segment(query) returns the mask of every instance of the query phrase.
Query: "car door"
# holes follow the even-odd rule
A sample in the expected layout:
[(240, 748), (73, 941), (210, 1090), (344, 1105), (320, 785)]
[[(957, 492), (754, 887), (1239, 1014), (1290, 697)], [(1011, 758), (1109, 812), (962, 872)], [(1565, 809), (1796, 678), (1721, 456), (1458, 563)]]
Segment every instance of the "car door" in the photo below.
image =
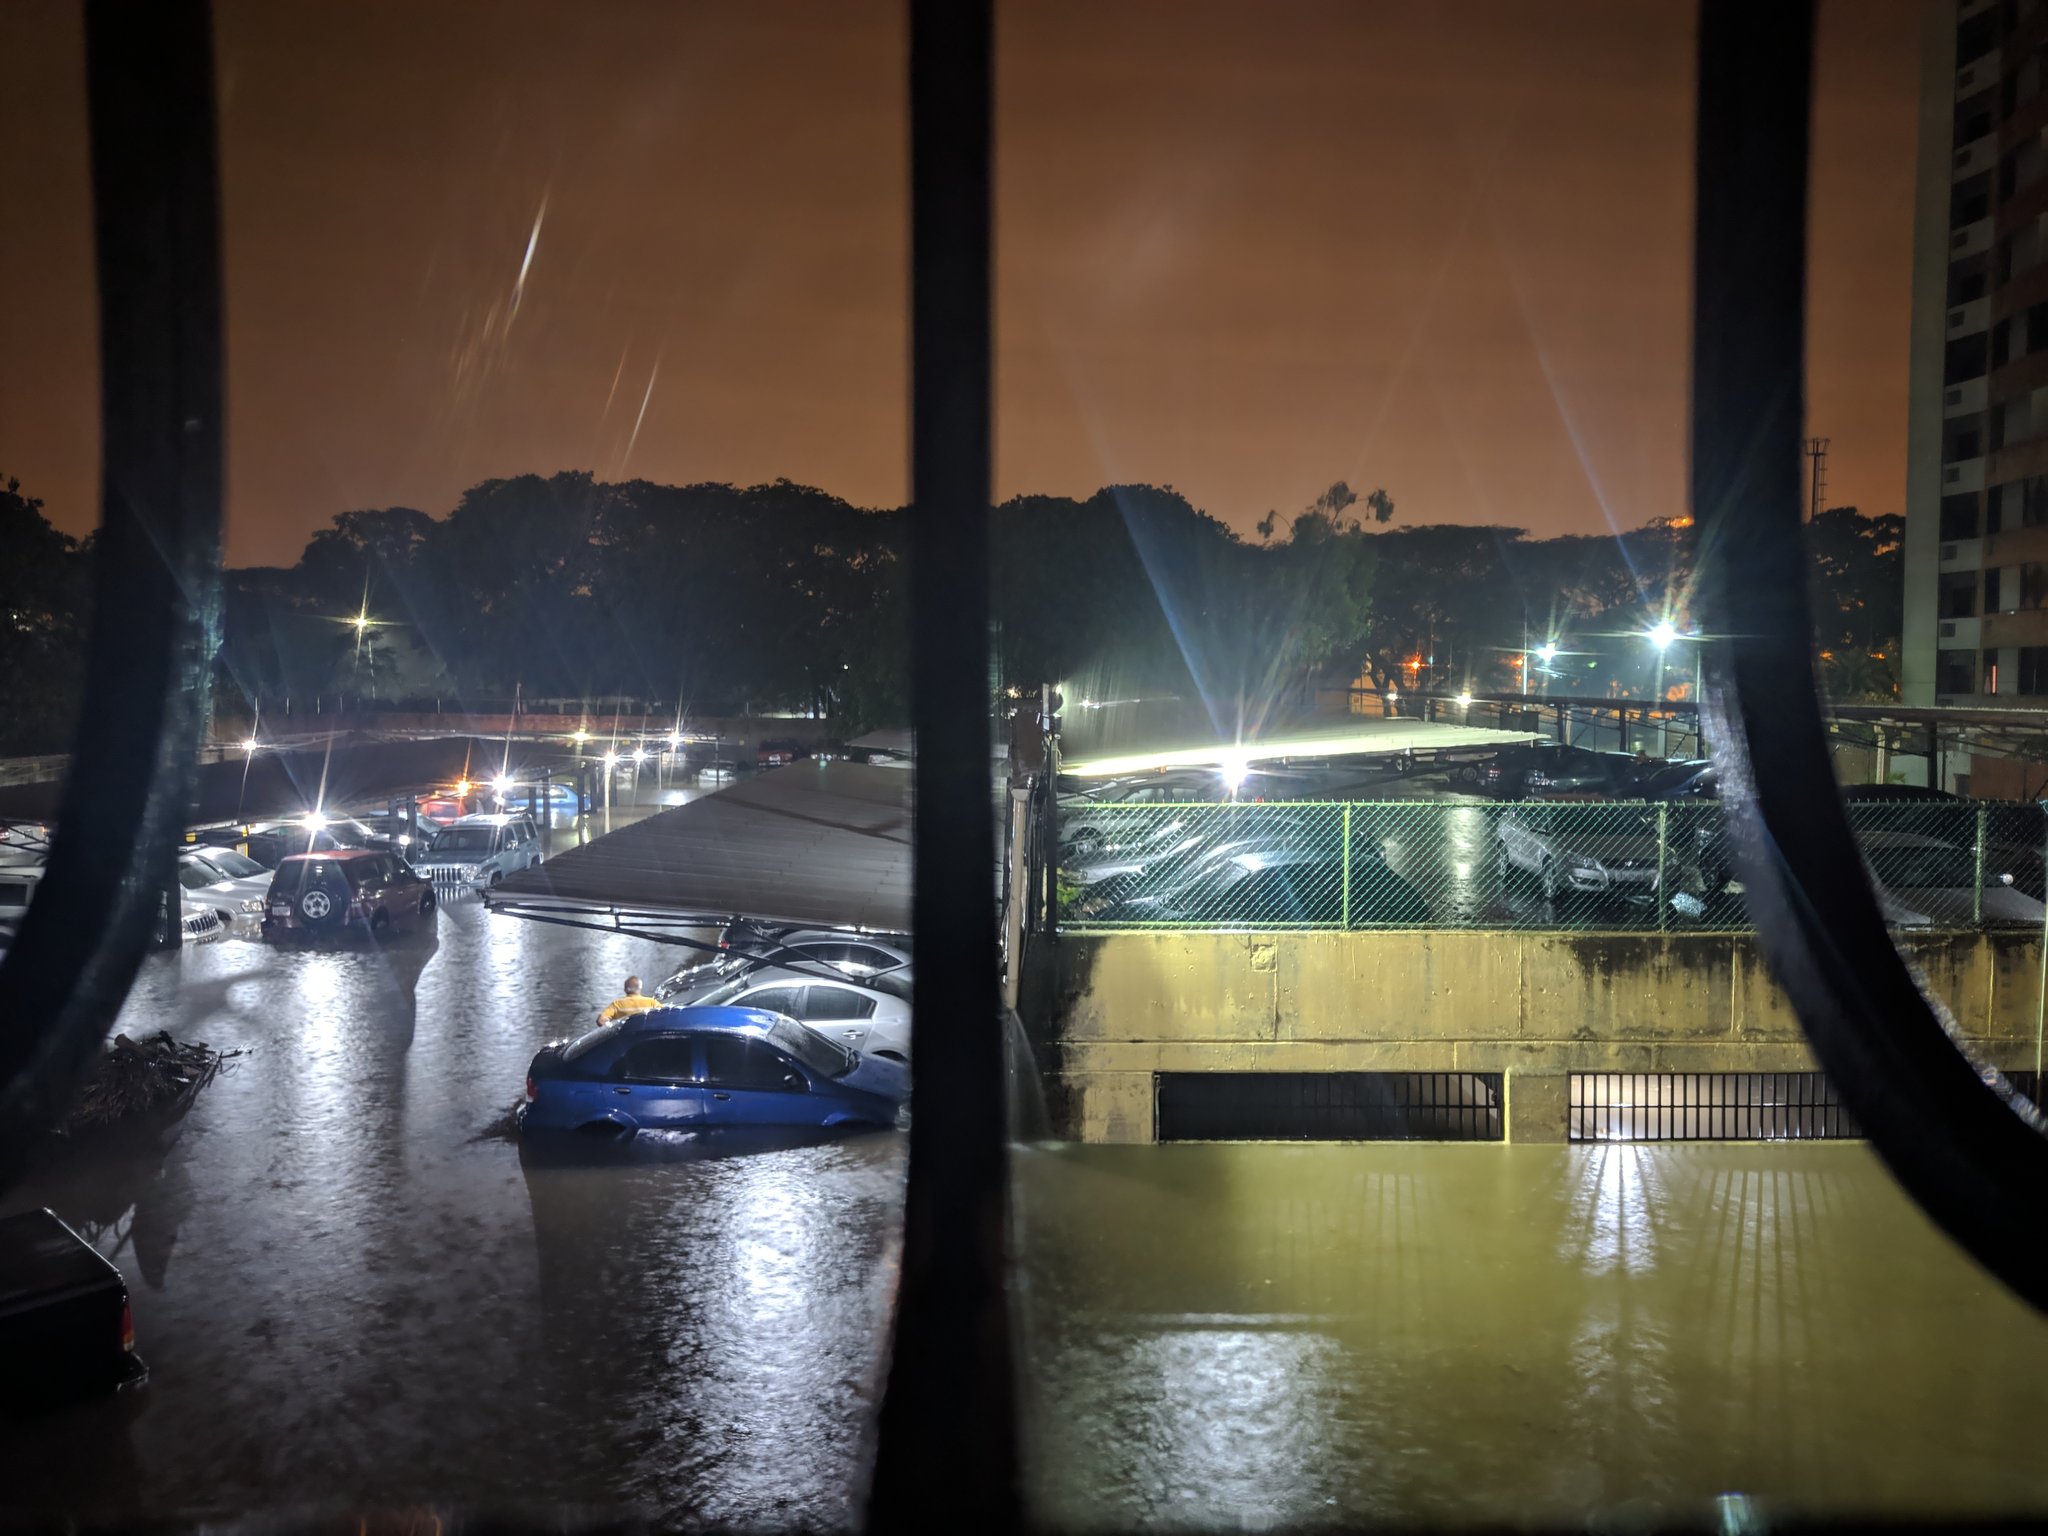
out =
[(697, 1058), (698, 1037), (690, 1034), (655, 1035), (634, 1043), (616, 1059), (608, 1076), (612, 1108), (642, 1126), (685, 1130), (704, 1118), (706, 1102), (704, 1086), (698, 1081)]
[(803, 985), (771, 980), (738, 994), (731, 999), (731, 1006), (759, 1009), (800, 1019), (804, 989)]
[(702, 1037), (700, 1080), (705, 1098), (705, 1123), (710, 1124), (778, 1126), (821, 1124), (832, 1107), (829, 1097), (812, 1094), (808, 1078), (794, 1062), (756, 1035), (736, 1033), (706, 1034)]
[(865, 1050), (876, 1008), (876, 998), (853, 987), (819, 981), (810, 983), (804, 990), (801, 1013), (794, 1015), (827, 1037), (857, 1050)]

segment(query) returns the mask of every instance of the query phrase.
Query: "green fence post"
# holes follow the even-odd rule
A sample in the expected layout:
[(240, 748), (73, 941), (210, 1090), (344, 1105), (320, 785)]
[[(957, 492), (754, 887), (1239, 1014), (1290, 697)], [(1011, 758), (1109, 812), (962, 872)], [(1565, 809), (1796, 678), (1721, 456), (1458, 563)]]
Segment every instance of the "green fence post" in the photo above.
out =
[(1655, 899), (1658, 907), (1658, 927), (1661, 932), (1668, 927), (1669, 899), (1666, 887), (1669, 863), (1668, 852), (1669, 801), (1663, 801), (1658, 803), (1657, 822), (1657, 874)]
[(1976, 833), (1974, 854), (1975, 872), (1973, 883), (1973, 926), (1983, 927), (1983, 899), (1985, 876), (1986, 844), (1988, 824), (1988, 807), (1980, 804), (1976, 811)]
[(1342, 816), (1341, 901), (1341, 924), (1347, 931), (1351, 925), (1352, 806), (1348, 803), (1343, 806)]

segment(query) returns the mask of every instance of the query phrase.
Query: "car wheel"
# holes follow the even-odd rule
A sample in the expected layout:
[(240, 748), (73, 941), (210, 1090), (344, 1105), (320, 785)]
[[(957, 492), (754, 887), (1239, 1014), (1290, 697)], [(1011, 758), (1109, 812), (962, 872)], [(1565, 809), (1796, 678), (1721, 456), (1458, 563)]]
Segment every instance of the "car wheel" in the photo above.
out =
[(1553, 903), (1557, 901), (1561, 891), (1561, 883), (1555, 862), (1551, 857), (1545, 856), (1542, 861), (1541, 870), (1542, 891), (1546, 901)]
[(1480, 781), (1480, 771), (1476, 765), (1467, 764), (1458, 769), (1455, 775), (1457, 781), (1469, 785), (1477, 785)]
[(494, 871), (490, 877), (488, 885), (494, 888), (501, 884), (503, 880), (503, 876), (502, 872)]

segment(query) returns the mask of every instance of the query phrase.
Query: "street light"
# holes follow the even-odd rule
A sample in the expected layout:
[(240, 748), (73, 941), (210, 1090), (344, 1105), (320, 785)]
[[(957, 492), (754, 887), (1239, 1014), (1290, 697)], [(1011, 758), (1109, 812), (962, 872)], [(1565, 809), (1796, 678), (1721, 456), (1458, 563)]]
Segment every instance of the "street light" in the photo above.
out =
[(1663, 620), (1654, 625), (1648, 632), (1648, 637), (1655, 648), (1661, 653), (1667, 651), (1678, 637), (1678, 630), (1669, 620)]
[(1536, 650), (1538, 659), (1546, 665), (1554, 661), (1558, 653), (1558, 647), (1553, 643), (1547, 642)]
[(1456, 697), (1456, 702), (1461, 709), (1468, 708), (1473, 701), (1472, 695), (1468, 692), (1461, 692)]

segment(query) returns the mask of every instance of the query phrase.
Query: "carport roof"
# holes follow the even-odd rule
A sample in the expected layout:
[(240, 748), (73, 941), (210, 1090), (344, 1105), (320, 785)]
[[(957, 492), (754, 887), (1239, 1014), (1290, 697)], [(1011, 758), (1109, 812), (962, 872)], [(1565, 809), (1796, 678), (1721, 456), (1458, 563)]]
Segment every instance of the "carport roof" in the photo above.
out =
[(1062, 772), (1083, 777), (1123, 775), (1160, 769), (1260, 764), (1281, 760), (1379, 756), (1528, 744), (1540, 736), (1532, 730), (1513, 731), (1403, 718), (1383, 719), (1367, 717), (1314, 725), (1273, 738), (1234, 744), (1212, 741), (1192, 744), (1168, 741), (1125, 748), (1114, 753), (1063, 762)]
[(491, 903), (526, 915), (691, 915), (713, 920), (742, 915), (774, 922), (905, 932), (910, 926), (913, 775), (900, 769), (803, 761), (751, 777), (565, 852), (509, 878), (489, 893)]

